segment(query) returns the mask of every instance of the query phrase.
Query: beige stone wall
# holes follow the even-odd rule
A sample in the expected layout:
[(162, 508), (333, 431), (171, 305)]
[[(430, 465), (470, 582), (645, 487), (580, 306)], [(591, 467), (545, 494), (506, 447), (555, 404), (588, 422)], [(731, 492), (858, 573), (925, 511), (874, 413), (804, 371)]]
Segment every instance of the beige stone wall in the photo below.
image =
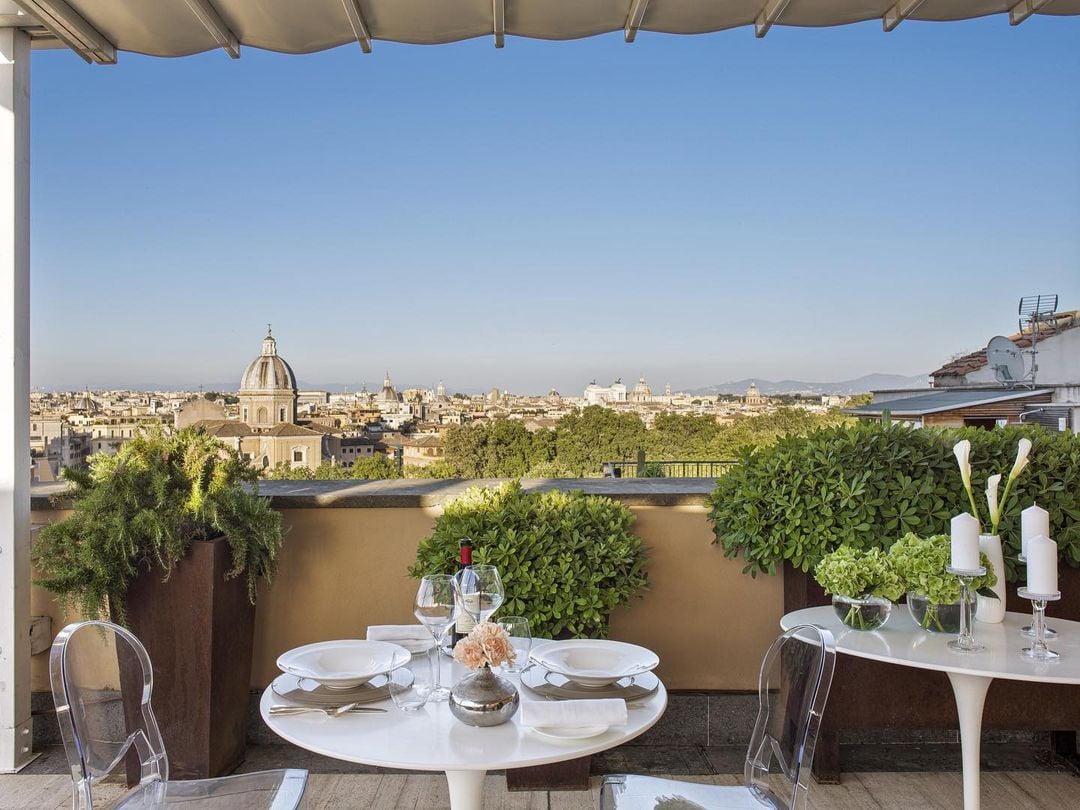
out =
[[(725, 559), (720, 548), (711, 544), (712, 536), (703, 506), (634, 506), (635, 529), (649, 548), (651, 589), (612, 617), (611, 637), (649, 646), (661, 656), (660, 674), (670, 689), (754, 690), (761, 656), (777, 632), (782, 608), (782, 585), (779, 578), (745, 576), (739, 561)], [(405, 574), (419, 540), (429, 532), (440, 508), (311, 508), (283, 510), (284, 521), (291, 529), (283, 550), (279, 573), (272, 587), (263, 591), (258, 605), (252, 686), (262, 687), (276, 674), (275, 657), (289, 648), (319, 640), (363, 636), (366, 625), (410, 622), (415, 582)], [(32, 598), (34, 615), (51, 614), (55, 631), (68, 621), (48, 595), (35, 587)], [(48, 655), (34, 656), (32, 689), (48, 690)], [(35, 524), (62, 516), (63, 512), (33, 512)]]

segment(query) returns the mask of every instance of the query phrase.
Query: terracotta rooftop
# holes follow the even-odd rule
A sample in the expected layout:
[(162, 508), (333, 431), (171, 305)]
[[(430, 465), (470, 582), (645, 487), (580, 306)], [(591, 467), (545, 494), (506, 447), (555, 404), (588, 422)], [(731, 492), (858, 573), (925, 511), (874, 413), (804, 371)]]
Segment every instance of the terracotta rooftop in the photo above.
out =
[[(956, 376), (960, 377), (977, 370), (987, 365), (987, 357), (985, 348), (956, 358), (948, 362), (938, 369), (930, 373), (930, 377), (949, 376)], [(1080, 326), (1080, 309), (1056, 314), (1057, 323), (1056, 327), (1045, 326), (1040, 332), (1040, 339), (1044, 339), (1053, 335)], [(1017, 333), (1008, 337), (1018, 348), (1030, 348), (1032, 341), (1032, 335)]]
[(286, 423), (279, 423), (265, 432), (266, 435), (277, 436), (305, 436), (324, 435), (320, 432), (296, 424)]
[(204, 429), (208, 434), (217, 438), (231, 438), (252, 435), (252, 430), (246, 423), (230, 420), (201, 420), (192, 424), (192, 427)]

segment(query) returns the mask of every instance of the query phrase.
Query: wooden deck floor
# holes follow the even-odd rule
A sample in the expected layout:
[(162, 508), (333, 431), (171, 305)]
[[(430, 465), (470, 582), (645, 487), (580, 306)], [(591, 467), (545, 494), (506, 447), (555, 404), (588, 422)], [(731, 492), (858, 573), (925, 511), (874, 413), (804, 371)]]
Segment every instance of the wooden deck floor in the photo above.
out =
[[(810, 795), (810, 810), (962, 810), (960, 773), (861, 773), (848, 775), (840, 786), (815, 786)], [(397, 810), (404, 808), (423, 810), (445, 810), (449, 805), (445, 781), (441, 775), (312, 774), (303, 807), (307, 810), (366, 808), (373, 810)], [(1059, 810), (1078, 806), (1080, 778), (1062, 772), (992, 772), (983, 774), (982, 810)], [(0, 776), (0, 810), (65, 810), (71, 806), (70, 778), (64, 775), (42, 774), (34, 775)], [(502, 776), (490, 776), (486, 785), (485, 806), (489, 810), (596, 810), (599, 779), (594, 777), (592, 791), (508, 793)], [(715, 784), (738, 784), (740, 778), (733, 775), (682, 778)], [(119, 794), (119, 787), (103, 786), (98, 798), (108, 800)]]

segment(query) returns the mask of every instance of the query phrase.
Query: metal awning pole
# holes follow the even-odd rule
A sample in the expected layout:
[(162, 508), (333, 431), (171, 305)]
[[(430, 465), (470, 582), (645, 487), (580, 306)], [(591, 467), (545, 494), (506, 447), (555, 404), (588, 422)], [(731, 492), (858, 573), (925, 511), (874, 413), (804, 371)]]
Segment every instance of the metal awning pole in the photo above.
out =
[(30, 38), (23, 29), (0, 27), (0, 772), (17, 772), (33, 758), (30, 700), (30, 621), (29, 376), (29, 188)]

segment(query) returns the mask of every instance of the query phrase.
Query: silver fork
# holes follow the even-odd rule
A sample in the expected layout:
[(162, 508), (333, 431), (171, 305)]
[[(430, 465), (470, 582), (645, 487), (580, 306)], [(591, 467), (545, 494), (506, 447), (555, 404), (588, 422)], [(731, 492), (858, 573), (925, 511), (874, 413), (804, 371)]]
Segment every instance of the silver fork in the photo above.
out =
[(385, 713), (386, 709), (375, 707), (361, 707), (356, 702), (334, 707), (296, 706), (288, 705), (272, 705), (269, 710), (270, 716), (286, 716), (305, 713), (321, 713), (329, 717), (336, 717), (348, 713)]

